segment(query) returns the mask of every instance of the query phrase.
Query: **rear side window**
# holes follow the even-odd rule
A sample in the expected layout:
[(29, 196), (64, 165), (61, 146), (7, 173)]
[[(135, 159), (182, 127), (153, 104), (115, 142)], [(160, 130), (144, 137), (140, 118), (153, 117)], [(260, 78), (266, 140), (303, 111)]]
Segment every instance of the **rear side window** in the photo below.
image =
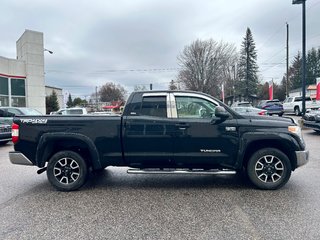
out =
[(141, 106), (140, 115), (151, 116), (165, 118), (167, 117), (167, 113), (166, 96), (158, 96), (154, 97), (143, 97), (142, 105)]

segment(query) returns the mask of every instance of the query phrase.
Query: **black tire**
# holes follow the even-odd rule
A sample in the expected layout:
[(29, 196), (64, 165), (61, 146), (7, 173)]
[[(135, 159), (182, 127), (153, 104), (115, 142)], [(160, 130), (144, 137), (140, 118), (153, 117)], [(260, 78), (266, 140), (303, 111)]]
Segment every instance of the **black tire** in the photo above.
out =
[(314, 129), (315, 132), (319, 134), (320, 134), (320, 130)]
[(9, 141), (2, 141), (1, 143), (0, 141), (0, 146), (6, 145)]
[(78, 153), (71, 151), (60, 151), (52, 156), (48, 163), (47, 170), (47, 177), (49, 181), (57, 190), (62, 191), (72, 191), (76, 190), (82, 186), (86, 181), (88, 173), (88, 169), (87, 165), (85, 161)]
[(279, 113), (278, 116), (281, 117), (283, 116), (283, 113)]
[(300, 108), (299, 107), (295, 107), (294, 110), (294, 112), (296, 116), (300, 116), (301, 114)]
[(247, 167), (247, 173), (249, 178), (253, 184), (257, 187), (261, 189), (268, 190), (274, 190), (280, 188), (287, 183), (291, 175), (291, 164), (288, 158), (284, 153), (277, 149), (273, 148), (264, 148), (254, 153), (249, 160)]

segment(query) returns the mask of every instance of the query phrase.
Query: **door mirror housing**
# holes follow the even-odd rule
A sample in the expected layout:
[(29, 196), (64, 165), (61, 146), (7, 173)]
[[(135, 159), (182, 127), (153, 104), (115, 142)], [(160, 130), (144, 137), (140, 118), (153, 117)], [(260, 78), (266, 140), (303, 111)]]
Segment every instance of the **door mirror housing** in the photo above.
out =
[(220, 118), (222, 120), (224, 120), (230, 117), (230, 114), (226, 111), (224, 107), (220, 106), (217, 106), (215, 109), (215, 117)]

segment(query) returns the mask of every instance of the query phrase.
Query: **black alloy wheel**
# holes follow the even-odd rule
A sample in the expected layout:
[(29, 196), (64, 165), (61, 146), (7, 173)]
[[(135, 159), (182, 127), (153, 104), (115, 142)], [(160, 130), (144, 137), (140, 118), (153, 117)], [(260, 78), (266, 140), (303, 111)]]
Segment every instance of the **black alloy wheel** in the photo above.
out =
[(57, 190), (64, 191), (72, 191), (77, 189), (81, 187), (85, 182), (87, 178), (88, 170), (87, 165), (85, 161), (78, 153), (71, 151), (62, 151), (53, 155), (49, 161), (47, 169), (47, 176), (49, 181)]
[(248, 163), (247, 169), (247, 173), (249, 178), (254, 185), (261, 189), (272, 190), (277, 189), (281, 187), (286, 184), (289, 179), (291, 175), (291, 164), (288, 158), (284, 153), (277, 149), (273, 148), (265, 148), (260, 150), (253, 154)]

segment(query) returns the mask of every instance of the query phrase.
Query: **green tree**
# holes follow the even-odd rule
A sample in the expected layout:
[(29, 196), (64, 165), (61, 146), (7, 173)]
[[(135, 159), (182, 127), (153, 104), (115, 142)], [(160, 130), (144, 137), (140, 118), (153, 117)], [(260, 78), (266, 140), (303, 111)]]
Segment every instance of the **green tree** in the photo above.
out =
[(257, 73), (258, 73), (257, 57), (257, 53), (254, 40), (251, 32), (250, 28), (247, 28), (246, 33), (241, 46), (240, 55), (238, 66), (238, 79), (236, 83), (236, 95), (240, 95), (245, 96), (246, 99), (249, 99), (249, 96), (256, 95), (259, 82)]
[(301, 72), (302, 60), (300, 52), (298, 52), (289, 68), (288, 75), (289, 83), (288, 83), (290, 91), (291, 90), (301, 88)]
[(85, 106), (87, 103), (87, 101), (78, 97), (74, 99), (73, 102), (73, 106)]
[(287, 78), (283, 77), (281, 82), (278, 86), (278, 84), (274, 85), (276, 86), (274, 89), (274, 97), (275, 99), (279, 99), (280, 101), (284, 101), (286, 97), (286, 79)]
[[(285, 78), (283, 78), (281, 84), (273, 83), (273, 97), (274, 99), (278, 99), (281, 101), (282, 101), (286, 98), (285, 94)], [(269, 85), (267, 81), (266, 83), (257, 85), (258, 92), (257, 97), (262, 100), (270, 99), (269, 98)]]
[(73, 107), (74, 106), (73, 103), (72, 98), (70, 92), (68, 98), (67, 104), (66, 102), (67, 107)]
[(317, 83), (316, 82), (316, 78), (319, 77), (320, 77), (320, 49), (319, 47), (317, 51), (315, 48), (311, 48), (313, 49), (309, 50), (307, 55), (306, 62), (306, 84), (308, 85)]
[(46, 114), (50, 114), (50, 112), (53, 112), (58, 110), (59, 109), (59, 105), (57, 95), (55, 91), (53, 90), (52, 94), (46, 97)]

